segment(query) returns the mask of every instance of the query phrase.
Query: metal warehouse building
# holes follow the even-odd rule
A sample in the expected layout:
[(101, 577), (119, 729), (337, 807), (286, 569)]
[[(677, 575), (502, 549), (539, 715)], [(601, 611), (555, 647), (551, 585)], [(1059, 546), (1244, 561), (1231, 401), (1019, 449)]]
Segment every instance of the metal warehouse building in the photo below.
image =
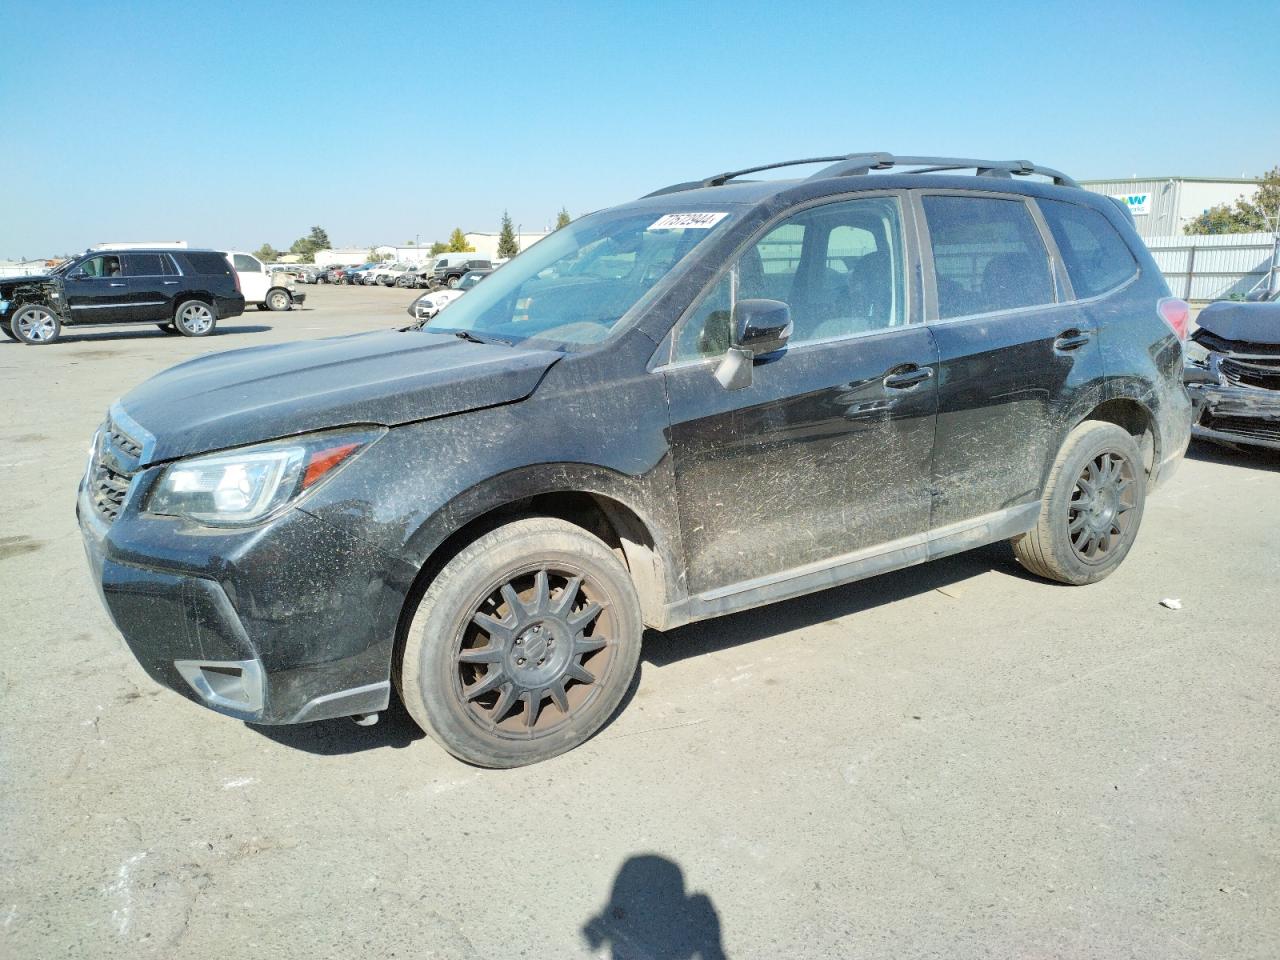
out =
[(1119, 198), (1125, 202), (1133, 214), (1138, 233), (1144, 237), (1165, 237), (1183, 234), (1184, 226), (1213, 206), (1232, 203), (1242, 196), (1252, 198), (1260, 185), (1257, 179), (1226, 179), (1183, 177), (1162, 177), (1082, 181), (1081, 186), (1093, 192)]

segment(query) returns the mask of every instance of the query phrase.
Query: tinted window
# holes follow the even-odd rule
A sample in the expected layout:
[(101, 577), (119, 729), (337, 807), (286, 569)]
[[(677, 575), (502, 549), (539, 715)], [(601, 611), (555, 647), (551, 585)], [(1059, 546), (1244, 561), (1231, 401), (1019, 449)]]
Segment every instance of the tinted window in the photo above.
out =
[(892, 198), (870, 198), (813, 207), (777, 225), (741, 256), (729, 274), (700, 305), (677, 336), (676, 360), (719, 355), (728, 347), (732, 304), (743, 299), (775, 299), (789, 304), (794, 328), (789, 342), (792, 346), (895, 327), (907, 323), (898, 201)]
[(226, 275), (230, 273), (230, 266), (225, 256), (214, 252), (187, 252), (183, 254), (193, 273), (208, 275)]
[(1038, 204), (1053, 235), (1077, 298), (1093, 297), (1112, 289), (1132, 277), (1137, 272), (1137, 264), (1130, 249), (1113, 225), (1100, 213), (1090, 208), (1063, 201), (1039, 200)]
[(241, 273), (248, 272), (262, 272), (261, 265), (254, 258), (241, 254), (233, 254), (233, 264), (236, 271)]
[(127, 276), (141, 277), (158, 276), (162, 274), (161, 258), (159, 254), (125, 254), (123, 258), (124, 262), (124, 271)]
[(169, 276), (178, 275), (179, 271), (175, 262), (171, 256), (167, 254), (161, 254), (162, 273)]
[(922, 198), (930, 233), (937, 283), (939, 316), (945, 318), (1045, 304), (1055, 301), (1048, 256), (1027, 205), (1021, 200), (927, 195)]

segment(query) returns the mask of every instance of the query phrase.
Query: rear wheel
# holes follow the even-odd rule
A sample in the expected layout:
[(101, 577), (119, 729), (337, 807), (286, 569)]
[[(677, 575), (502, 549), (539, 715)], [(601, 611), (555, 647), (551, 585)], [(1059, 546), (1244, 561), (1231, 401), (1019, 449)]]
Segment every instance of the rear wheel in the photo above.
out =
[(175, 326), (172, 322), (167, 323), (160, 323), (155, 325), (163, 332), (172, 335), (176, 335), (178, 332)]
[(175, 315), (175, 327), (180, 334), (190, 337), (197, 337), (206, 336), (213, 332), (216, 324), (216, 317), (212, 306), (202, 301), (194, 300), (189, 300), (180, 305)]
[(448, 281), (449, 288), (453, 289), (458, 287), (461, 281), (461, 276), (451, 276)]
[(1119, 566), (1135, 541), (1144, 508), (1146, 475), (1140, 450), (1132, 435), (1117, 425), (1099, 421), (1085, 421), (1069, 435), (1052, 467), (1036, 528), (1012, 542), (1016, 558), (1030, 573), (1075, 586), (1102, 580)]
[(14, 314), (10, 323), (10, 332), (15, 339), (30, 345), (42, 345), (54, 342), (59, 338), (61, 327), (60, 320), (50, 308), (37, 304), (21, 306)]
[(290, 309), (291, 303), (291, 299), (287, 291), (281, 290), (274, 290), (270, 292), (266, 301), (266, 308), (276, 312), (286, 311)]
[(528, 518), (500, 527), (464, 549), (440, 571), (421, 599), (393, 674), (406, 707), (416, 722), (456, 757), (481, 766), (506, 768), (542, 761), (578, 746), (603, 726), (619, 705), (636, 671), (643, 627), (635, 590), (626, 569), (603, 542), (576, 526), (555, 518)]

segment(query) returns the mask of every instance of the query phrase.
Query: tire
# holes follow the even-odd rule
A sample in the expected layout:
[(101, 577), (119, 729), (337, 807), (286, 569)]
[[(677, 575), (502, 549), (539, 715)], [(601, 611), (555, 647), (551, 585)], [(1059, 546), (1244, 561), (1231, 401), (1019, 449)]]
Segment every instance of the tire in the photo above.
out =
[(170, 335), (177, 335), (178, 332), (173, 322), (166, 323), (159, 323), (155, 325), (163, 332)]
[(265, 303), (256, 304), (256, 308), (260, 311), (264, 311), (268, 310), (268, 305)]
[(448, 278), (448, 286), (450, 289), (454, 289), (458, 287), (461, 281), (461, 276), (452, 276)]
[(56, 313), (50, 308), (41, 304), (28, 304), (19, 307), (13, 315), (9, 323), (10, 332), (14, 339), (29, 345), (43, 345), (55, 342), (60, 338), (61, 324)]
[(276, 312), (288, 311), (291, 307), (293, 301), (287, 291), (283, 290), (273, 290), (268, 293), (267, 301), (264, 308)]
[(604, 543), (579, 527), (555, 518), (527, 518), (502, 526), (469, 545), (443, 567), (421, 598), (392, 673), (402, 700), (413, 719), (454, 757), (482, 767), (509, 768), (542, 761), (568, 751), (596, 733), (616, 711), (636, 672), (643, 630), (637, 595), (627, 570)]
[(177, 332), (184, 336), (193, 337), (209, 336), (216, 327), (216, 314), (211, 304), (198, 300), (187, 300), (180, 304), (175, 313), (174, 324)]
[(1030, 573), (1065, 584), (1080, 585), (1096, 582), (1111, 574), (1125, 558), (1136, 538), (1145, 505), (1146, 474), (1140, 449), (1131, 435), (1117, 425), (1099, 421), (1084, 421), (1069, 434), (1051, 468), (1036, 528), (1012, 541), (1015, 557)]
[(0, 318), (0, 330), (6, 338), (17, 341), (19, 339), (13, 332), (11, 328), (11, 323), (12, 317), (8, 317), (4, 318)]

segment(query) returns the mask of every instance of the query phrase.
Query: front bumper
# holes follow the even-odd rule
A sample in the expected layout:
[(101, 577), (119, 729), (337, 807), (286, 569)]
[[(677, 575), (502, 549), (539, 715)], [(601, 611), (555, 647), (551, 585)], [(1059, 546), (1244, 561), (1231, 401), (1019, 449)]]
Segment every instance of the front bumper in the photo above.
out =
[[(102, 602), (138, 662), (155, 681), (215, 711), (247, 721), (266, 724), (295, 723), (383, 710), (389, 704), (391, 655), (398, 619), (413, 574), (401, 564), (296, 507), (259, 528), (219, 532), (167, 518), (145, 517), (127, 502), (118, 519), (109, 524), (99, 513), (82, 482), (76, 511), (92, 576)], [(138, 498), (155, 468), (134, 477), (128, 497)]]
[(1201, 370), (1189, 368), (1187, 387), (1193, 406), (1192, 437), (1280, 449), (1280, 391), (1212, 382), (1214, 378)]

